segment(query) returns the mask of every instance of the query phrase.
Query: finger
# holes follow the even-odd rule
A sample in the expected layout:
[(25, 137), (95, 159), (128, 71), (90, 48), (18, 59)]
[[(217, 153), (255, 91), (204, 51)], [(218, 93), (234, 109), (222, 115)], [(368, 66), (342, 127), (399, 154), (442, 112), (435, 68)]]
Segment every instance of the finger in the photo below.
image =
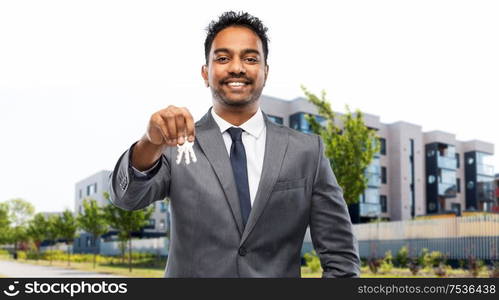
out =
[(175, 118), (178, 135), (178, 144), (182, 145), (184, 143), (185, 131), (185, 119), (181, 109), (176, 109), (175, 112)]
[(155, 126), (160, 132), (163, 138), (163, 143), (168, 143), (168, 131), (163, 120), (160, 115), (161, 114), (155, 114), (153, 117), (153, 126)]
[(189, 111), (184, 107), (185, 108), (181, 108), (182, 113), (185, 120), (186, 128), (186, 135), (188, 136), (188, 140), (191, 142), (195, 141), (194, 140), (195, 134), (195, 126), (193, 118)]
[(170, 110), (164, 110), (166, 111), (162, 111), (161, 116), (165, 123), (168, 131), (168, 142), (171, 144), (176, 144), (178, 136), (177, 131), (176, 124), (173, 112)]

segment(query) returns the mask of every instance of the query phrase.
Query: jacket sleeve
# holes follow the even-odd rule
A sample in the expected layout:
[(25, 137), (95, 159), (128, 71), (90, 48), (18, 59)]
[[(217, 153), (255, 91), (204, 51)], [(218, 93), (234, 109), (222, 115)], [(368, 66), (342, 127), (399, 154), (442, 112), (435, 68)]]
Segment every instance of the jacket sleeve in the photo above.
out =
[(314, 182), (313, 182), (310, 219), (310, 231), (313, 244), (316, 251), (320, 259), (323, 272), (322, 277), (360, 277), (360, 261), (358, 251), (358, 244), (354, 234), (347, 206), (344, 200), (342, 189), (338, 184), (328, 159), (325, 157), (322, 139), (318, 137), (319, 150), (317, 167)]
[[(113, 204), (125, 210), (137, 210), (146, 207), (156, 200), (161, 200), (169, 196), (171, 173), (170, 163), (164, 152), (154, 167), (147, 171), (141, 174), (134, 170), (131, 164), (131, 159), (135, 142), (128, 150), (121, 155), (110, 177), (110, 198)], [(166, 151), (172, 150), (168, 147)]]

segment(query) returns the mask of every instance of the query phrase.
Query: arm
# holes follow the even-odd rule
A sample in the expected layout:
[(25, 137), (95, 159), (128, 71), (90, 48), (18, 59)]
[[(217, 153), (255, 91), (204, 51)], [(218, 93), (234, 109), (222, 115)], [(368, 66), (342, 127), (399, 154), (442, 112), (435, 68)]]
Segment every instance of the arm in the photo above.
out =
[(132, 158), (140, 141), (135, 143), (120, 157), (110, 178), (110, 198), (114, 205), (126, 210), (134, 210), (143, 208), (155, 201), (163, 199), (169, 195), (170, 177), (170, 164), (166, 156), (160, 153), (156, 162), (153, 162), (153, 167), (144, 172), (139, 171), (132, 162)]
[(358, 247), (357, 241), (354, 235), (347, 206), (343, 198), (342, 191), (331, 168), (329, 161), (324, 154), (324, 147), (321, 138), (318, 137), (319, 150), (317, 168), (313, 184), (312, 197), (312, 204), (310, 216), (310, 231), (313, 244), (316, 251), (319, 256), (323, 270), (323, 277), (358, 277), (360, 274)]
[(125, 210), (135, 210), (143, 208), (155, 201), (160, 200), (169, 195), (171, 174), (170, 162), (164, 152), (171, 154), (172, 147), (184, 143), (186, 136), (192, 143), (195, 134), (193, 117), (186, 108), (178, 108), (171, 105), (155, 113), (150, 118), (146, 134), (120, 157), (110, 178), (110, 193), (113, 204)]

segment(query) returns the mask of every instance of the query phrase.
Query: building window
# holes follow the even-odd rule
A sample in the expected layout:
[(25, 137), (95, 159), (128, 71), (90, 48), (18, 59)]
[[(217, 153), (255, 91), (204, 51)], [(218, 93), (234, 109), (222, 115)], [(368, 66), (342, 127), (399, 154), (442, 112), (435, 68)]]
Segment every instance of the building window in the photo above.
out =
[(160, 211), (162, 212), (166, 212), (167, 208), (166, 202), (162, 201), (160, 203)]
[(160, 220), (160, 228), (158, 229), (165, 229), (165, 220)]
[(460, 157), (459, 153), (455, 153), (456, 163), (456, 168), (459, 168), (460, 166)]
[(384, 184), (388, 183), (387, 182), (387, 171), (386, 167), (381, 167), (381, 182)]
[(387, 211), (387, 196), (385, 195), (380, 195), (380, 199), (381, 211), (382, 213), (386, 213)]
[[(289, 119), (289, 127), (296, 130), (307, 133), (312, 133), (310, 124), (306, 121), (305, 114), (300, 112), (301, 113), (296, 113), (290, 116)], [(315, 114), (315, 118), (317, 122), (323, 126), (325, 126), (327, 122), (326, 121), (323, 117), (316, 115)]]
[(97, 183), (93, 183), (95, 184), (88, 185), (87, 188), (87, 196), (97, 193)]
[(456, 178), (457, 193), (458, 193), (462, 192), (460, 190), (460, 178)]
[(282, 126), (283, 122), (283, 118), (281, 117), (271, 115), (267, 115), (268, 119), (277, 124), (281, 124)]
[(451, 209), (457, 216), (461, 216), (461, 205), (458, 203), (452, 203), (451, 205)]
[(82, 189), (79, 189), (79, 199), (82, 199)]
[(382, 155), (386, 155), (386, 139), (384, 138), (379, 138), (380, 144), (380, 154)]
[(153, 228), (155, 228), (155, 219), (149, 219), (149, 226)]

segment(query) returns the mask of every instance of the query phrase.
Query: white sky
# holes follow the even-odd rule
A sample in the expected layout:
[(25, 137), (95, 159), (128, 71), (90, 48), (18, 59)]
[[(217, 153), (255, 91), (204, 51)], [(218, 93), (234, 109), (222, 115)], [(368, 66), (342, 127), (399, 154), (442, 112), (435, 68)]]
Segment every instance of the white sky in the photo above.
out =
[[(334, 109), (342, 111), (345, 104), (371, 114), (381, 115), (381, 122), (389, 123), (402, 120), (422, 125), (424, 131), (439, 130), (455, 133), (459, 140), (479, 139), (499, 145), (497, 125), (499, 89), (499, 1), (421, 1), (249, 1), (236, 5), (231, 1), (18, 1), (0, 1), (0, 201), (21, 197), (33, 203), (39, 211), (56, 211), (73, 207), (75, 182), (103, 169), (112, 170), (118, 158), (133, 142), (141, 137), (151, 114), (169, 104), (187, 106), (197, 119), (211, 106), (211, 96), (200, 77), (200, 69), (204, 61), (203, 45), (206, 25), (225, 10), (245, 10), (259, 17), (269, 29), (270, 45), (270, 74), (264, 94), (287, 99), (301, 96), (300, 83), (318, 93), (322, 88), (327, 91)], [(497, 154), (493, 161), (497, 172), (499, 168)]]

